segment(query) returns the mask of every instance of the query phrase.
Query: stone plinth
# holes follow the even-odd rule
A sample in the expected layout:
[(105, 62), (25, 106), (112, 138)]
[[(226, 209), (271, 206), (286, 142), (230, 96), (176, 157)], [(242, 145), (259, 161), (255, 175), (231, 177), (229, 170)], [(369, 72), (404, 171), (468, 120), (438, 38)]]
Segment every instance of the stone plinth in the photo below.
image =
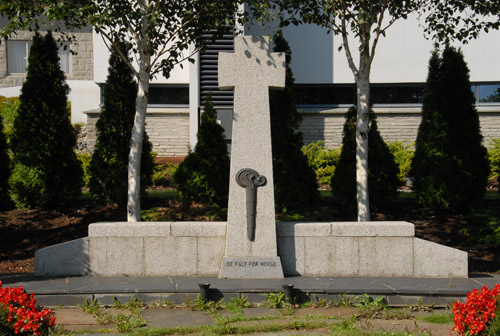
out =
[[(270, 53), (269, 38), (256, 36), (237, 36), (235, 40), (235, 53), (219, 53), (218, 79), (220, 89), (234, 89), (234, 105), (232, 131), (230, 176), (228, 211), (228, 220), (225, 255), (219, 277), (230, 278), (282, 278), (281, 264), (277, 252), (277, 241), (275, 216), (269, 99), (269, 88), (283, 88), (285, 84), (285, 53)], [(251, 170), (256, 176), (250, 183), (256, 198), (251, 200), (245, 188), (237, 183), (236, 179), (241, 170)], [(250, 263), (253, 267), (229, 267), (235, 263), (241, 265)], [(266, 183), (257, 183), (258, 187), (251, 183), (257, 181)], [(277, 265), (271, 268), (261, 265)], [(254, 214), (251, 220), (250, 212)]]

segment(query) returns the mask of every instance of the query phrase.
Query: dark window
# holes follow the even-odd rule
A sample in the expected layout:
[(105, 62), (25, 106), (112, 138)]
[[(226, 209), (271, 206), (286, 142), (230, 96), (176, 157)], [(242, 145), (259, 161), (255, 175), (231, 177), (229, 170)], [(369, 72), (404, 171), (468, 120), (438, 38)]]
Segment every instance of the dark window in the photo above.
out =
[[(296, 85), (297, 105), (301, 106), (316, 105), (342, 105), (346, 104), (350, 105), (355, 103), (356, 97), (355, 86), (352, 84), (340, 85), (334, 84), (332, 85)], [(425, 84), (395, 84), (391, 85), (381, 84), (371, 84), (371, 101), (375, 104), (422, 104), (425, 88)]]
[[(189, 89), (188, 85), (177, 85), (173, 86), (167, 85), (150, 85), (149, 92), (148, 106), (189, 106)], [(100, 84), (101, 98), (101, 106), (103, 103), (103, 95), (106, 85), (104, 84)]]
[(163, 86), (151, 85), (149, 89), (149, 96), (148, 105), (162, 106), (165, 105), (189, 105), (189, 86)]

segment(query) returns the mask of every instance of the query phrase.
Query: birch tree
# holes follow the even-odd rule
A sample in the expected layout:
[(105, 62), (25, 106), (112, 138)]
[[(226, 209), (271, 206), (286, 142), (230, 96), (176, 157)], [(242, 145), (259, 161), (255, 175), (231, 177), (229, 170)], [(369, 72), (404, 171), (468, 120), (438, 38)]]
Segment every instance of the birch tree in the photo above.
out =
[[(228, 0), (69, 0), (49, 0), (27, 1), (0, 0), (0, 14), (9, 19), (9, 23), (2, 29), (1, 34), (6, 37), (20, 29), (36, 29), (47, 21), (57, 29), (59, 25), (66, 28), (79, 28), (90, 26), (100, 35), (108, 48), (116, 51), (133, 72), (138, 84), (138, 91), (136, 103), (136, 110), (130, 146), (128, 173), (127, 218), (130, 222), (140, 221), (140, 162), (150, 80), (155, 76), (160, 74), (167, 78), (174, 67), (185, 59), (190, 59), (189, 51), (198, 51), (202, 46), (201, 34), (209, 30), (215, 32), (223, 30), (229, 25), (234, 25), (234, 14), (237, 9), (237, 2)], [(115, 41), (129, 41), (132, 45), (133, 59), (129, 60), (117, 46)]]
[[(289, 0), (275, 2), (281, 7), (281, 14), (282, 24), (287, 25), (291, 23), (297, 24), (302, 22), (317, 24), (340, 36), (342, 41), (339, 51), (344, 50), (350, 68), (353, 74), (357, 89), (356, 145), (356, 175), (357, 215), (358, 221), (370, 221), (368, 182), (368, 145), (370, 86), (370, 74), (372, 65), (376, 52), (378, 41), (397, 20), (406, 19), (409, 14), (416, 11), (421, 6), (423, 1), (415, 0), (315, 0), (311, 1)], [(354, 46), (352, 40), (357, 41)]]

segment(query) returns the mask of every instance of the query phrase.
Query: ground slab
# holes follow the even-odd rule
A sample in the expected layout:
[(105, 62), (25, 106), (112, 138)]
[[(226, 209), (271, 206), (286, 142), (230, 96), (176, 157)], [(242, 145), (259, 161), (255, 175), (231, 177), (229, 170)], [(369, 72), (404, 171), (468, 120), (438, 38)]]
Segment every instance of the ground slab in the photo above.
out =
[(486, 286), (491, 287), (500, 282), (500, 274), (471, 274), (469, 278), (438, 278), (372, 277), (290, 277), (283, 279), (221, 279), (217, 277), (104, 277), (83, 276), (79, 277), (36, 277), (32, 274), (0, 274), (0, 280), (5, 287), (23, 286), (26, 291), (34, 294), (39, 304), (45, 306), (76, 306), (86, 301), (98, 300), (103, 304), (113, 304), (113, 296), (125, 303), (132, 297), (140, 298), (146, 303), (162, 300), (168, 300), (178, 304), (182, 303), (189, 297), (193, 299), (200, 293), (199, 284), (210, 284), (209, 297), (215, 300), (223, 298), (228, 301), (233, 297), (248, 297), (248, 301), (257, 303), (266, 301), (264, 294), (284, 291), (283, 285), (293, 285), (293, 295), (299, 300), (338, 300), (341, 295), (354, 296), (367, 293), (372, 296), (383, 296), (391, 306), (402, 306), (422, 300), (424, 304), (434, 304), (442, 307), (456, 300), (465, 300), (468, 292)]

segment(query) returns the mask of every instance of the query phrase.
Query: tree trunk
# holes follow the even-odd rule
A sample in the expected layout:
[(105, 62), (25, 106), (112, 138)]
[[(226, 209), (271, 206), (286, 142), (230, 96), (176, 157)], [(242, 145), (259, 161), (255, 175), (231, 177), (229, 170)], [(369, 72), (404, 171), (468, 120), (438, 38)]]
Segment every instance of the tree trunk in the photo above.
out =
[(356, 136), (356, 175), (357, 195), (358, 221), (370, 221), (369, 195), (368, 180), (368, 151), (369, 145), (368, 141), (369, 121), (369, 98), (370, 94), (369, 77), (369, 71), (366, 70), (366, 67), (360, 66), (360, 70), (356, 79), (357, 85), (357, 113)]
[(128, 187), (127, 210), (127, 222), (139, 222), (141, 219), (141, 215), (140, 186), (142, 145), (145, 127), (145, 121), (147, 109), (149, 84), (149, 75), (146, 70), (149, 68), (149, 58), (147, 55), (144, 61), (140, 63), (138, 86), (138, 91), (136, 103), (136, 112), (132, 132), (128, 168)]

